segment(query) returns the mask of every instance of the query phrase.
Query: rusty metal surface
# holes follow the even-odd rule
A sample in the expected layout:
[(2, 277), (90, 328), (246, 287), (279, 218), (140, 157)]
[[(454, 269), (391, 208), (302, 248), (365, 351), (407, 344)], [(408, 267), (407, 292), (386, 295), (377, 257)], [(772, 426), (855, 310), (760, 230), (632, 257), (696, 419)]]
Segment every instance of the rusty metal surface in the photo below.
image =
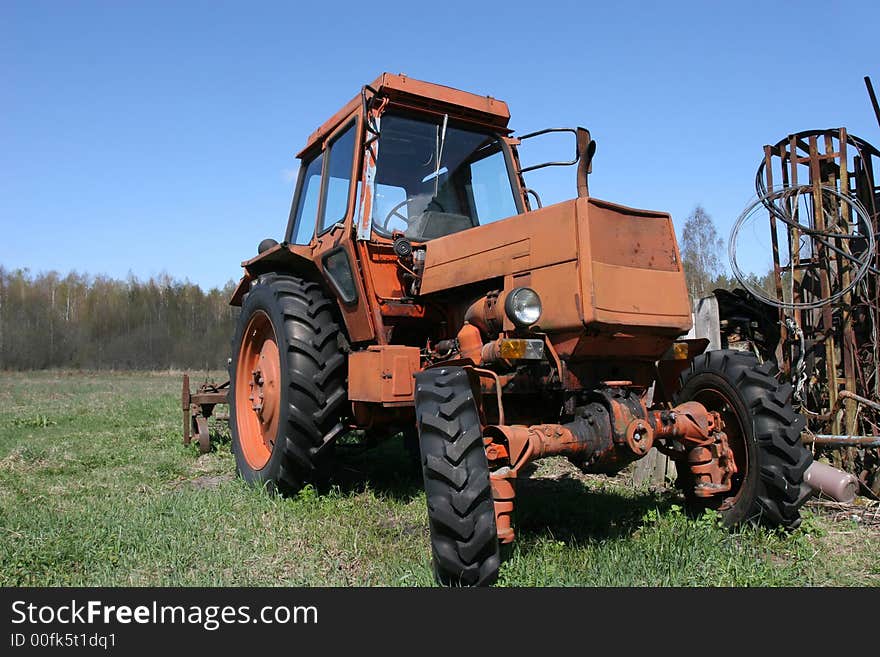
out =
[(414, 382), (413, 375), (421, 369), (419, 353), (419, 348), (396, 345), (372, 346), (365, 350), (349, 354), (348, 399), (354, 402), (399, 403), (413, 404)]
[(819, 445), (855, 446), (874, 447), (880, 447), (880, 436), (862, 436), (842, 435), (820, 434), (805, 434), (802, 441), (806, 444), (813, 443)]
[(640, 458), (648, 453), (653, 445), (653, 429), (649, 422), (636, 418), (630, 421), (626, 431), (626, 445), (636, 456)]
[(636, 395), (620, 394), (606, 394), (602, 402), (595, 402), (582, 409), (578, 418), (566, 424), (546, 423), (531, 426), (517, 425), (490, 425), (483, 428), (488, 457), (497, 467), (508, 466), (514, 476), (529, 462), (551, 456), (563, 456), (593, 472), (607, 472), (612, 465), (618, 468), (645, 455), (657, 440), (679, 444), (694, 466), (694, 472), (699, 475), (697, 486), (712, 494), (730, 489), (730, 477), (737, 472), (734, 456), (728, 445), (718, 413), (708, 411), (701, 403), (687, 402), (669, 410), (651, 411), (645, 409), (642, 398)]
[(515, 501), (515, 479), (509, 476), (509, 470), (494, 471), (490, 476), (490, 481), (495, 513), (496, 531), (498, 539), (501, 544), (511, 544), (515, 538), (515, 534), (512, 524), (512, 518)]
[(483, 340), (477, 327), (469, 323), (465, 323), (460, 330), (457, 335), (458, 344), (461, 358), (471, 360), (474, 364), (479, 365), (482, 361)]
[[(211, 448), (209, 420), (214, 414), (215, 406), (226, 404), (229, 385), (228, 381), (218, 385), (213, 383), (205, 382), (193, 393), (190, 389), (190, 378), (188, 374), (183, 374), (182, 403), (184, 433), (183, 437), (183, 445), (189, 445), (194, 437), (198, 440), (200, 452), (205, 453), (209, 452)], [(226, 419), (225, 415), (222, 419)]]
[(608, 325), (656, 328), (686, 333), (691, 327), (690, 303), (671, 217), (667, 214), (634, 209), (590, 198), (586, 219), (590, 238), (581, 237), (581, 243), (589, 242), (589, 260), (582, 256), (580, 271), (584, 296), (592, 299), (593, 317), (585, 316), (585, 321)]
[(531, 426), (498, 424), (484, 427), (483, 434), (489, 463), (499, 540), (506, 543), (514, 539), (511, 523), (516, 479), (530, 462), (551, 456), (564, 456), (589, 473), (614, 471), (647, 454), (656, 440), (664, 441), (664, 449), (677, 448), (676, 457), (688, 463), (693, 479), (693, 491), (696, 496), (707, 498), (731, 491), (733, 477), (738, 471), (735, 455), (728, 442), (720, 416), (696, 402), (686, 402), (672, 409), (651, 411), (644, 407), (644, 398), (628, 381), (618, 381), (602, 390), (601, 400), (580, 409), (578, 418), (566, 424), (546, 423)]
[(739, 470), (733, 449), (729, 443), (724, 424), (719, 413), (707, 410), (701, 403), (690, 401), (679, 405), (672, 409), (651, 411), (650, 417), (655, 439), (680, 444), (687, 454), (687, 461), (694, 479), (694, 493), (699, 497), (711, 497), (731, 490), (733, 477)]

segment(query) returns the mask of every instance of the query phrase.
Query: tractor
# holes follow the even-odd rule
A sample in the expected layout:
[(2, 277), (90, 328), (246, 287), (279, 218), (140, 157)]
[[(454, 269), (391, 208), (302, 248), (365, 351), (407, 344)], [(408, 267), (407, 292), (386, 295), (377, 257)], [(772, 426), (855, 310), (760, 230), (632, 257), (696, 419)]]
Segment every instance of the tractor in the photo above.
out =
[[(424, 483), (435, 577), (443, 585), (489, 585), (498, 578), (501, 548), (513, 541), (517, 481), (537, 458), (562, 455), (586, 473), (616, 473), (654, 448), (674, 460), (684, 497), (693, 507), (716, 509), (726, 526), (755, 521), (791, 529), (800, 523), (799, 510), (813, 491), (804, 476), (813, 459), (799, 437), (805, 421), (790, 407), (791, 385), (778, 381), (774, 367), (741, 350), (704, 351), (708, 340), (681, 339), (692, 328), (692, 313), (671, 215), (626, 207), (592, 197), (587, 186), (596, 144), (586, 128), (553, 128), (515, 137), (505, 101), (385, 72), (310, 135), (298, 157), (301, 163), (284, 240), (263, 239), (256, 256), (242, 263), (244, 274), (230, 302), (240, 308), (229, 364), (229, 422), (237, 471), (244, 480), (287, 495), (326, 476), (338, 441), (351, 434), (415, 441)], [(563, 163), (577, 168), (577, 198), (543, 207), (540, 196), (525, 185), (524, 172)], [(519, 152), (522, 142), (549, 133), (571, 133), (574, 159), (522, 167)]]

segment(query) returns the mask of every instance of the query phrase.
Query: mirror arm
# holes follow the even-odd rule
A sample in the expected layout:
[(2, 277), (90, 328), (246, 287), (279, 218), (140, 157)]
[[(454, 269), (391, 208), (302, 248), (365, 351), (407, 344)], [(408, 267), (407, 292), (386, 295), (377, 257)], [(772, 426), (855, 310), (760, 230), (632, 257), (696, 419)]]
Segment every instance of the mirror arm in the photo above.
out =
[[(548, 162), (523, 168), (518, 172), (521, 174), (530, 171), (551, 166), (570, 166), (578, 163), (578, 154), (576, 151), (574, 160), (568, 161), (562, 161)], [(521, 142), (528, 139), (548, 133), (563, 132), (570, 132), (577, 136), (577, 130), (570, 128), (548, 128), (517, 137)]]
[(536, 209), (542, 209), (543, 205), (540, 197), (537, 192), (530, 188), (523, 188), (527, 195), (531, 195), (535, 200), (537, 204), (538, 208)]

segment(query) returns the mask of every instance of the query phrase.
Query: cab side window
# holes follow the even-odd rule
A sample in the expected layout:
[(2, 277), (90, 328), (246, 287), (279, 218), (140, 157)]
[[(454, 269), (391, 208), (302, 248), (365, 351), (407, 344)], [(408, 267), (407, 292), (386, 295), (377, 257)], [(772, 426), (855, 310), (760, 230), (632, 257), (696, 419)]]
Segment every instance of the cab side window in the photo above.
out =
[(315, 233), (321, 186), (321, 177), (324, 157), (322, 153), (315, 157), (307, 164), (299, 182), (300, 190), (298, 194), (294, 218), (294, 225), (291, 236), (291, 241), (295, 244), (305, 245), (310, 242)]
[(358, 124), (354, 123), (329, 145), (326, 190), (326, 196), (320, 230), (322, 232), (335, 224), (344, 220), (347, 212), (351, 182), (351, 174), (353, 165), (356, 125)]
[(517, 214), (517, 208), (511, 190), (511, 184), (503, 154), (500, 147), (470, 164), (470, 186), (471, 200), (479, 225), (485, 225)]

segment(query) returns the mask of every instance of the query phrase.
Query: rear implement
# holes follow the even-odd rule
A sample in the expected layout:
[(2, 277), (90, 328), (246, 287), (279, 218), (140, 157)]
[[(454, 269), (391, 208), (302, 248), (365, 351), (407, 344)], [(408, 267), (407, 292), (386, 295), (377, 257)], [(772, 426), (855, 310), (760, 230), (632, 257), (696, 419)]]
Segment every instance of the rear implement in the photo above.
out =
[(228, 380), (220, 385), (206, 382), (197, 388), (196, 392), (191, 392), (189, 374), (184, 374), (183, 378), (182, 403), (184, 434), (183, 445), (189, 445), (194, 437), (198, 440), (200, 453), (206, 453), (210, 451), (211, 447), (210, 433), (208, 421), (212, 416), (220, 420), (228, 420), (228, 415), (214, 415), (214, 406), (226, 404), (229, 384)]

